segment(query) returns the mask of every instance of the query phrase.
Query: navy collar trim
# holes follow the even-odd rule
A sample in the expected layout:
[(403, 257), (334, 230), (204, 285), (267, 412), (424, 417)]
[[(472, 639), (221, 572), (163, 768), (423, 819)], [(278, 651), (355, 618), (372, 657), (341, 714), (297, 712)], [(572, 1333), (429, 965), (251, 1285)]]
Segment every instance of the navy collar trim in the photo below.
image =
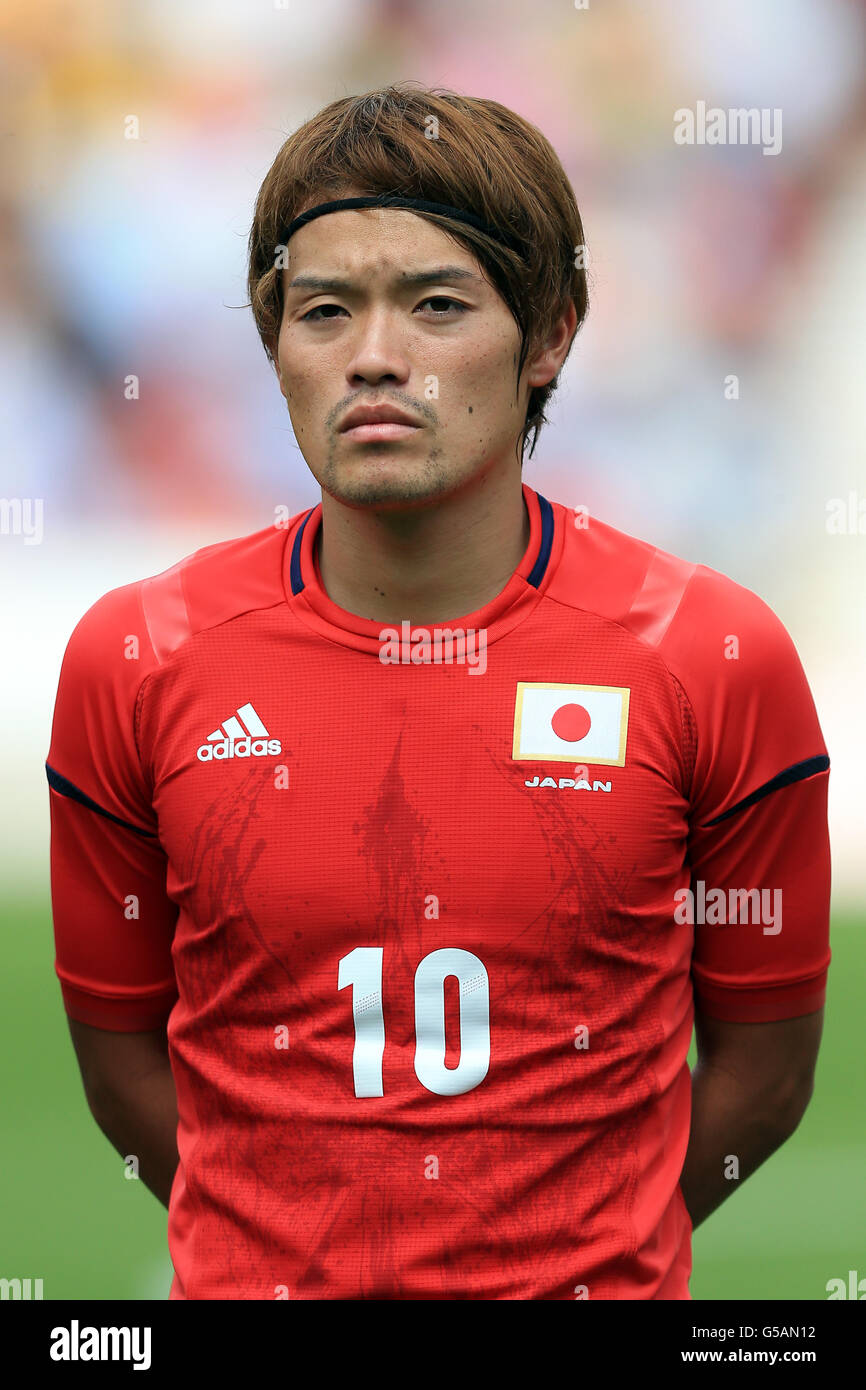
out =
[[(554, 518), (553, 509), (549, 501), (536, 491), (540, 512), (542, 534), (538, 556), (527, 581), (531, 586), (538, 588), (545, 574), (550, 558), (554, 535)], [(290, 581), (293, 596), (299, 594), (304, 588), (301, 566), (301, 546), (305, 528), (315, 510), (314, 506), (308, 512), (298, 529), (293, 544), (290, 567)]]

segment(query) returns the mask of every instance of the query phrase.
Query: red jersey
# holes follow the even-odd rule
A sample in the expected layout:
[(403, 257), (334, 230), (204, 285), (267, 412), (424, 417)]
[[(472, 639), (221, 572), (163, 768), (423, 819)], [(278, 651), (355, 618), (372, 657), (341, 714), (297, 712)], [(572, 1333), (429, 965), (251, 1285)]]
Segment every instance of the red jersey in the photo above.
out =
[(785, 1020), (822, 1007), (829, 959), (828, 758), (806, 677), (787, 631), (763, 601), (739, 584), (549, 501), (522, 485), (532, 531), (523, 560), (496, 599), (451, 624), (453, 646), (437, 629), (395, 628), (339, 609), (323, 589), (316, 556), (321, 505), (258, 533), (203, 548), (161, 574), (107, 592), (75, 627), (62, 664), (48, 762), (56, 965), (68, 1014), (105, 1030), (167, 1029), (179, 1114), (179, 1158), (167, 1219), (175, 1299), (688, 1299), (692, 1228), (679, 1183), (690, 1125), (689, 1049), (695, 1006), (719, 1020)]

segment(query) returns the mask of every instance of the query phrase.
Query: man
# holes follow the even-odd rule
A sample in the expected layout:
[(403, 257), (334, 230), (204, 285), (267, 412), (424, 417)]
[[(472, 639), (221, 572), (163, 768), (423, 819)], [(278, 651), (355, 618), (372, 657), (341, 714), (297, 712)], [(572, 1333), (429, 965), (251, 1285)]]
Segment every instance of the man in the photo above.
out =
[[(827, 753), (792, 640), (764, 602), (731, 580), (546, 499), (521, 480), (522, 457), (587, 309), (580, 215), (560, 163), (540, 132), (496, 103), (403, 86), (334, 102), (286, 141), (260, 189), (250, 241), (251, 306), (322, 503), (279, 525), (198, 551), (164, 573), (105, 594), (75, 628), (63, 662), (49, 760), (57, 972), (94, 1118), (168, 1208), (174, 1299), (688, 1299), (691, 1230), (794, 1131), (811, 1095), (828, 967)], [(693, 1077), (686, 1062), (694, 1021), (700, 1052)]]

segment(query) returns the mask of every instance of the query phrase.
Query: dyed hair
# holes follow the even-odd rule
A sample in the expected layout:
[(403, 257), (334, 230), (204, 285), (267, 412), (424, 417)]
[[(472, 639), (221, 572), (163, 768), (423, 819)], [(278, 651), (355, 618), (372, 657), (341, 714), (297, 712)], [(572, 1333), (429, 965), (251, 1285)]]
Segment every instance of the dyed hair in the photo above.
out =
[[(516, 237), (526, 249), (525, 258), (475, 228), (437, 213), (418, 212), (470, 251), (506, 303), (521, 333), (518, 378), (529, 353), (543, 341), (571, 298), (576, 306), (578, 330), (586, 317), (588, 302), (585, 256), (576, 254), (584, 245), (583, 227), (573, 190), (552, 146), (535, 126), (497, 102), (401, 82), (382, 89), (333, 101), (299, 128), (282, 145), (258, 192), (248, 246), (248, 294), (256, 325), (269, 360), (274, 361), (283, 308), (281, 274), (275, 263), (289, 223), (304, 210), (357, 189), (369, 194), (397, 193), (466, 210)], [(521, 440), (524, 451), (531, 435), (530, 457), (545, 418), (544, 409), (557, 383), (556, 377), (545, 386), (531, 388)]]

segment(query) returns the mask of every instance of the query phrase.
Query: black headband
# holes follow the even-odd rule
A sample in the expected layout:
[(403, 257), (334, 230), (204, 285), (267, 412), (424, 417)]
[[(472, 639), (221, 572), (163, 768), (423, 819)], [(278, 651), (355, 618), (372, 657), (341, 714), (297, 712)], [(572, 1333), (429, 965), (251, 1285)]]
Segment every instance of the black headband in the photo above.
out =
[(491, 226), (473, 213), (450, 206), (396, 194), (382, 194), (374, 196), (353, 197), (322, 203), (301, 214), (290, 223), (284, 237), (284, 245), (300, 227), (320, 216), (337, 210), (373, 207), (389, 207), (402, 208), (443, 215), (468, 224), (509, 248), (525, 259), (525, 248), (519, 240), (498, 228)]

